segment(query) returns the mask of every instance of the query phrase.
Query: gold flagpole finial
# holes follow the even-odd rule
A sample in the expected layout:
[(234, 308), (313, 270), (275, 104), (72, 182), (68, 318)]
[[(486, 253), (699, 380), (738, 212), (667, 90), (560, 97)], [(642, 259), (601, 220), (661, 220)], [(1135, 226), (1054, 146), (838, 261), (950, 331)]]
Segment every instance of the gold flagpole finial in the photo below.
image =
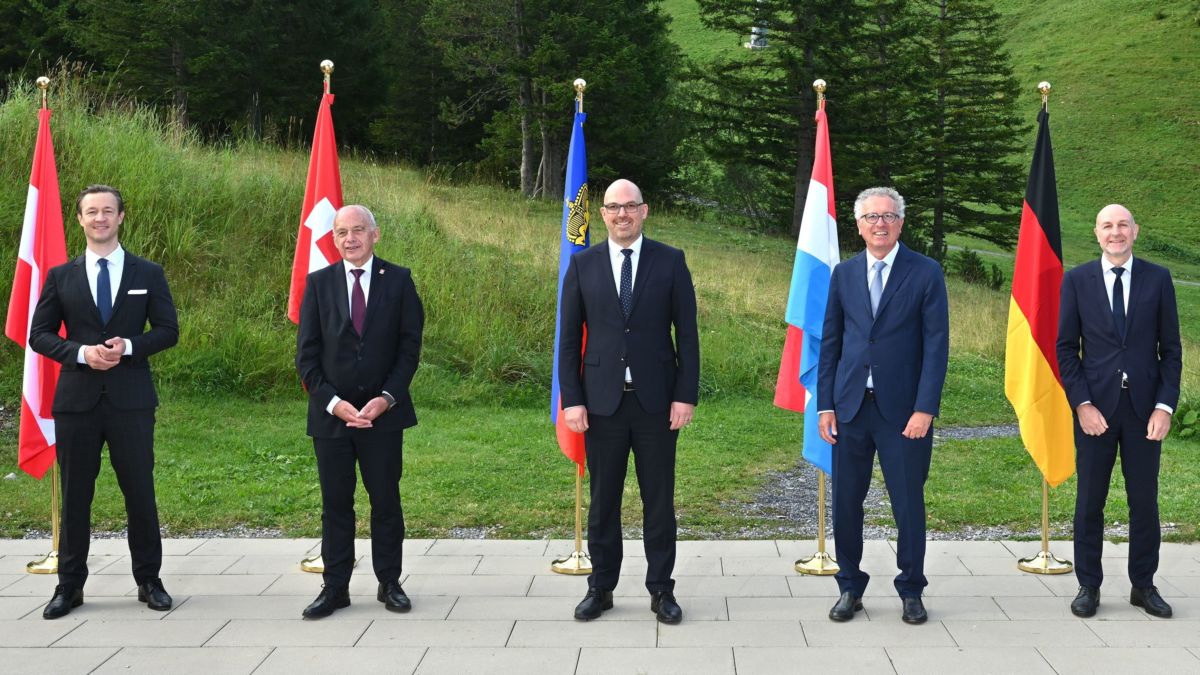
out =
[(1043, 107), (1048, 109), (1048, 100), (1051, 89), (1051, 84), (1047, 81), (1043, 81), (1038, 84), (1038, 89), (1041, 94)]
[(573, 86), (576, 92), (577, 112), (582, 113), (583, 111), (583, 100), (584, 94), (587, 84), (585, 80), (581, 78), (578, 78), (573, 81)]
[(825, 97), (824, 93), (827, 88), (827, 84), (825, 80), (821, 79), (816, 79), (812, 85), (813, 89), (817, 92), (818, 102), (818, 107), (823, 110), (825, 103)]
[(334, 63), (330, 60), (326, 59), (321, 61), (320, 66), (321, 71), (324, 73), (324, 88), (326, 94), (330, 93), (331, 74), (334, 70)]
[(47, 92), (50, 82), (49, 78), (45, 76), (37, 77), (36, 85), (41, 91), (41, 106), (44, 110), (47, 106)]

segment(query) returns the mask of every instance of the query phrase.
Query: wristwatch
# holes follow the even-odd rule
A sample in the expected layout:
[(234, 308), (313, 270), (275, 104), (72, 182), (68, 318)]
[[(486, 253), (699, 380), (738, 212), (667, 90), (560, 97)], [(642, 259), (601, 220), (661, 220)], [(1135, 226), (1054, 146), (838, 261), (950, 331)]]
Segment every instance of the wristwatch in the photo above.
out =
[(393, 408), (396, 404), (396, 400), (391, 394), (386, 391), (381, 392), (381, 397), (387, 402), (389, 410)]

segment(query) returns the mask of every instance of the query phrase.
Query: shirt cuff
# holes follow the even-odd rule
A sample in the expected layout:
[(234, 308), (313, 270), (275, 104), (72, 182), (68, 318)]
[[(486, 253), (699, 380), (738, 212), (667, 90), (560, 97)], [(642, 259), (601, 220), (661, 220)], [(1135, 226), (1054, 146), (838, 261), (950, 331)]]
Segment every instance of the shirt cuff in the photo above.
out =
[(829, 413), (833, 413), (836, 411), (832, 410), (819, 410), (818, 412), (819, 416), (820, 414)]
[(394, 396), (384, 389), (381, 393), (381, 397), (387, 402), (389, 411), (396, 405), (396, 400)]
[(338, 395), (334, 395), (329, 403), (326, 407), (327, 413), (334, 415), (333, 411), (337, 404), (343, 400)]
[(77, 364), (86, 364), (85, 351), (87, 347), (86, 345), (80, 347), (77, 353)]
[(1156, 409), (1166, 411), (1169, 415), (1173, 415), (1174, 409), (1170, 406), (1164, 403), (1157, 403), (1155, 407)]
[(124, 348), (123, 355), (128, 356), (132, 355), (133, 351), (131, 339), (124, 339)]

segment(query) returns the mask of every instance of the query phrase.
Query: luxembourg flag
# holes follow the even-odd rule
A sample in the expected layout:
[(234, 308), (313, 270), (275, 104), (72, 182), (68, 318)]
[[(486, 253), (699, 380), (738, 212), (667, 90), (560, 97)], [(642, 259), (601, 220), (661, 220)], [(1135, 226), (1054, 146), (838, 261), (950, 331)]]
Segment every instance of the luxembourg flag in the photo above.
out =
[(827, 121), (823, 100), (816, 114), (816, 141), (811, 179), (801, 223), (786, 314), (788, 329), (777, 380), (774, 404), (781, 408), (804, 413), (804, 432), (803, 457), (827, 474), (832, 472), (832, 447), (819, 437), (816, 404), (817, 372), (830, 277), (839, 257), (833, 185)]
[[(18, 462), (20, 469), (40, 480), (56, 459), (55, 427), (51, 412), (60, 366), (58, 362), (34, 352), (28, 345), (29, 326), (48, 271), (67, 260), (60, 193), (50, 126), (51, 110), (44, 108), (39, 111), (39, 124), (18, 256), (4, 333), (24, 350), (24, 371), (20, 415)], [(60, 328), (60, 334), (65, 336), (65, 329)]]
[(335, 97), (326, 90), (320, 104), (315, 128), (305, 193), (292, 271), (288, 307), (288, 318), (298, 325), (307, 274), (319, 270), (340, 259), (333, 241), (332, 226), (334, 216), (343, 203), (342, 187), (331, 108)]

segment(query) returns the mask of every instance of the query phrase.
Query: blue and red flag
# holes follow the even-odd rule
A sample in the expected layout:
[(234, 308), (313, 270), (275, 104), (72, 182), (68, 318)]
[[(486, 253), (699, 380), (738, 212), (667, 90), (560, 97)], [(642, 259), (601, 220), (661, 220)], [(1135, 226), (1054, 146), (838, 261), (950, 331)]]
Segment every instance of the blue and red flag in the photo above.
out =
[(817, 129), (813, 168), (802, 218), (785, 318), (788, 324), (787, 335), (777, 380), (774, 404), (781, 408), (804, 413), (803, 458), (827, 473), (832, 473), (832, 447), (819, 436), (816, 404), (817, 374), (830, 277), (839, 257), (832, 172), (827, 121), (823, 101), (816, 114)]
[[(559, 340), (561, 317), (562, 286), (571, 256), (575, 253), (588, 247), (590, 238), (586, 152), (583, 126), (587, 115), (582, 112), (575, 112), (567, 162), (560, 244), (560, 262), (558, 276), (554, 353), (551, 400), (551, 419), (555, 424), (558, 443), (563, 453), (578, 465), (579, 474), (583, 475), (586, 455), (583, 434), (573, 432), (566, 427), (561, 402), (559, 367)], [(586, 325), (582, 348), (586, 351)]]

